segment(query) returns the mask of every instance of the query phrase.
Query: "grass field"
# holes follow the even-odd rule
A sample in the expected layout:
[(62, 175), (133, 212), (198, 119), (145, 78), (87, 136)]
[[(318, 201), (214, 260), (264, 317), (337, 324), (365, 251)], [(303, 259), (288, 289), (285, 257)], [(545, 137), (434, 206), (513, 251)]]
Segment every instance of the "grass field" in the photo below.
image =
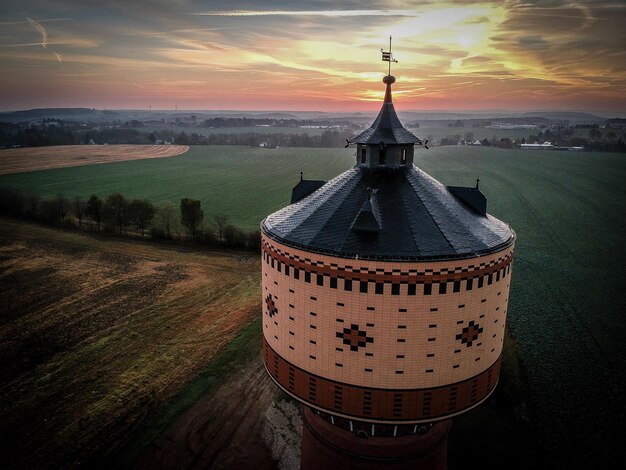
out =
[[(626, 307), (624, 277), (618, 274), (626, 263), (625, 241), (626, 217), (626, 156), (618, 154), (559, 152), (532, 152), (478, 148), (443, 147), (417, 152), (416, 164), (447, 185), (472, 185), (478, 175), (488, 200), (488, 212), (512, 225), (518, 236), (510, 302), (508, 324), (518, 344), (531, 404), (529, 411), (533, 432), (540, 436), (550, 458), (560, 467), (609, 467), (624, 452), (621, 441), (622, 418), (626, 413), (623, 397), (626, 374), (622, 363), (626, 357), (626, 324), (621, 320)], [(287, 203), (301, 170), (311, 179), (327, 179), (352, 166), (352, 150), (290, 149), (269, 150), (234, 147), (195, 147), (178, 158), (128, 162), (1, 176), (0, 183), (47, 195), (61, 193), (87, 196), (93, 192), (104, 195), (117, 190), (131, 197), (146, 197), (156, 202), (166, 200), (177, 202), (182, 196), (201, 198), (206, 213), (229, 212), (233, 222), (247, 229), (255, 229), (263, 216)]]
[(292, 187), (298, 182), (301, 170), (309, 179), (327, 179), (349, 168), (353, 151), (338, 149), (285, 148), (281, 149), (272, 149), (226, 146), (192, 146), (188, 152), (176, 158), (121, 162), (116, 164), (71, 168), (0, 176), (0, 186), (7, 185), (49, 196), (63, 193), (68, 196), (77, 195), (87, 197), (94, 193), (104, 197), (116, 190), (131, 198), (147, 198), (154, 202), (170, 201), (178, 206), (182, 197), (200, 198), (206, 216), (223, 211), (229, 213), (234, 223), (246, 230), (257, 230), (262, 216), (289, 203)]
[[(236, 368), (239, 358), (250, 354), (240, 346), (227, 363), (211, 361), (243, 330), (244, 334), (236, 345), (260, 332), (260, 325), (245, 329), (259, 314), (259, 261), (256, 255), (214, 253), (109, 239), (0, 219), (0, 283), (2, 290), (0, 305), (0, 385), (0, 467), (5, 468), (53, 468), (102, 465), (103, 459), (115, 457), (131, 435), (139, 439), (136, 445), (142, 445), (164, 426), (161, 421), (198, 398), (195, 389), (208, 390), (225, 372), (225, 368)], [(149, 433), (143, 439), (135, 433), (147, 426)]]

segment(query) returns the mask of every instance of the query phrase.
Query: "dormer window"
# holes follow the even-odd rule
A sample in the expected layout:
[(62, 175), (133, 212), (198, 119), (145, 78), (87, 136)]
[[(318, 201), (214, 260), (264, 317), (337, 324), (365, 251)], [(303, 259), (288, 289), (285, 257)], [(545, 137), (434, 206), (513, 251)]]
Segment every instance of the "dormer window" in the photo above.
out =
[(360, 154), (360, 162), (361, 164), (365, 164), (366, 162), (366, 149), (365, 147), (361, 147)]
[(401, 155), (400, 164), (402, 165), (406, 165), (407, 163), (407, 149), (402, 149), (401, 151)]

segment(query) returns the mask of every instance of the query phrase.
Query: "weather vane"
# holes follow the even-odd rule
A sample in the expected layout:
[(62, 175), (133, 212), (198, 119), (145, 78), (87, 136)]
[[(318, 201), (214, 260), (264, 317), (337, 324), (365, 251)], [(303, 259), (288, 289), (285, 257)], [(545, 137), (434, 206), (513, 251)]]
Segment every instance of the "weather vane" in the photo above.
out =
[(390, 71), (391, 65), (392, 62), (396, 63), (398, 62), (397, 60), (393, 58), (391, 45), (392, 37), (393, 36), (390, 36), (389, 41), (390, 42), (389, 46), (389, 50), (388, 52), (384, 51), (381, 47), (382, 59), (382, 61), (386, 61), (390, 63), (389, 64), (388, 75), (391, 75)]

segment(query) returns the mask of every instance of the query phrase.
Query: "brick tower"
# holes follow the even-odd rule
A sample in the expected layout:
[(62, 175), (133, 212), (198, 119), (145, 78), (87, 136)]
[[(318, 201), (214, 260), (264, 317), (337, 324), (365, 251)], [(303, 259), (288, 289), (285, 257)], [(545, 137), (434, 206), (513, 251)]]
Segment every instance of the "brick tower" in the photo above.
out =
[(329, 181), (301, 181), (294, 189), (290, 205), (266, 217), (262, 223), (263, 354), (266, 368), (274, 383), (305, 406), (301, 468), (386, 468), (445, 468), (447, 437), (451, 418), (482, 403), (493, 392), (498, 379), (505, 326), (515, 234), (511, 227), (486, 213), (486, 200), (479, 187), (446, 187), (414, 165), (414, 146), (424, 143), (401, 125), (393, 106), (391, 88), (396, 79), (388, 74), (383, 80), (387, 87), (382, 108), (372, 126), (351, 141), (357, 146), (355, 167)]

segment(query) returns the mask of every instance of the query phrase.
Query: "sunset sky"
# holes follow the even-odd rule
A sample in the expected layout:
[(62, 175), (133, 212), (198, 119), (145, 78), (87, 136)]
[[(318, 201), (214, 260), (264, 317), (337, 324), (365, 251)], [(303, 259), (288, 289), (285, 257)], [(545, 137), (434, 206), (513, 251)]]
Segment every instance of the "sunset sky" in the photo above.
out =
[(387, 64), (381, 61), (380, 48), (387, 49), (389, 35), (393, 36), (393, 55), (400, 61), (391, 68), (398, 81), (393, 90), (398, 110), (577, 110), (626, 112), (626, 1), (528, 1), (477, 2), (469, 0), (426, 2), (396, 0), (280, 1), (231, 0), (223, 2), (183, 0), (146, 1), (3, 0), (0, 7), (0, 110), (58, 107), (189, 109), (367, 111), (379, 108)]

